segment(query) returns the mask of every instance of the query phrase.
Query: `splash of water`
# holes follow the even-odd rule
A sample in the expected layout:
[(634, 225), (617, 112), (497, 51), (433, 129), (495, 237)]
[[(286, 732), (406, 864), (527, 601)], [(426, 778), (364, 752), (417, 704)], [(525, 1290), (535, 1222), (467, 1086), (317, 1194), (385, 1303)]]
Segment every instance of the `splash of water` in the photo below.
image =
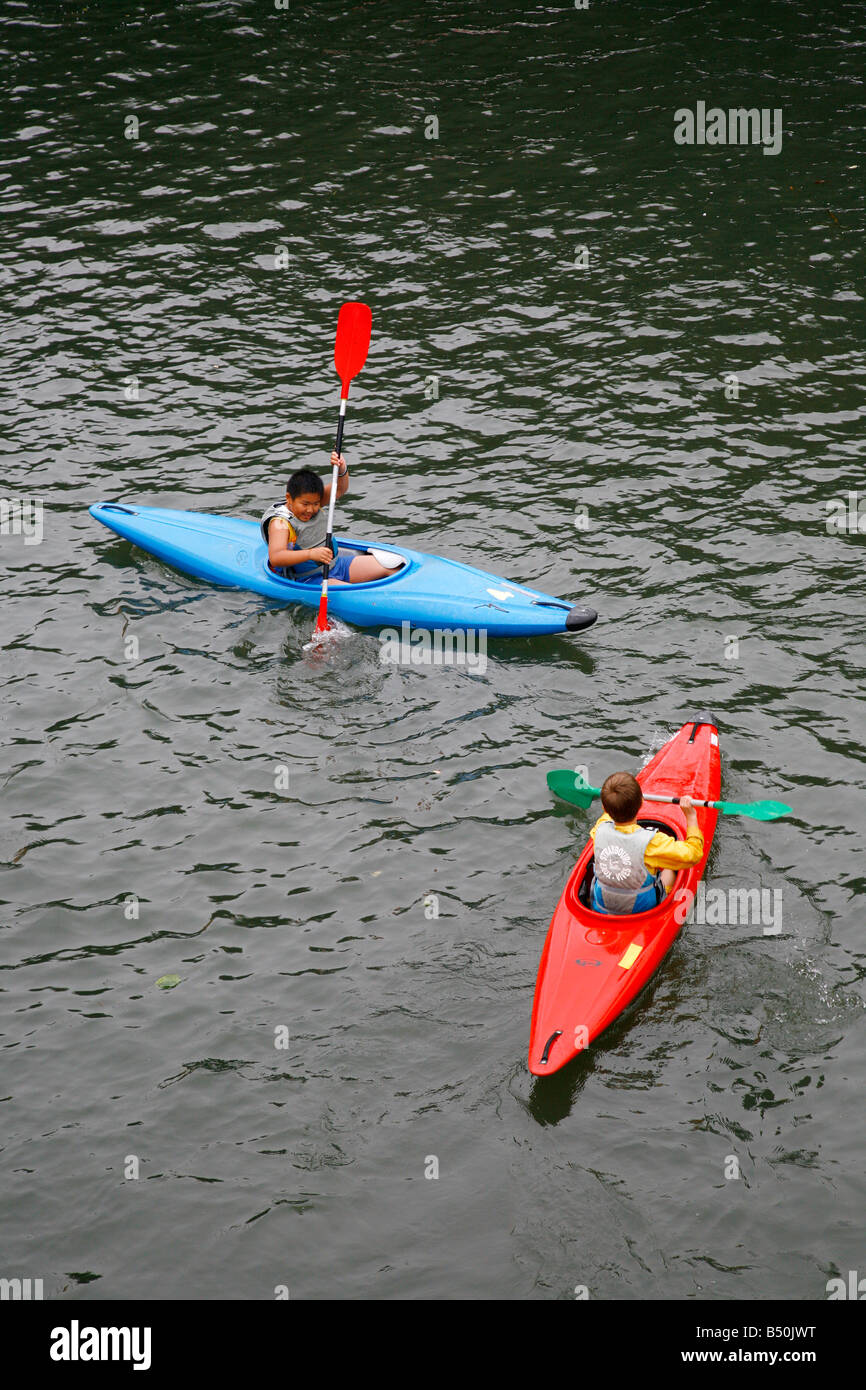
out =
[(330, 619), (328, 629), (322, 632), (315, 629), (309, 642), (303, 644), (303, 652), (309, 652), (318, 657), (324, 657), (341, 645), (344, 640), (352, 635), (352, 630), (338, 620)]

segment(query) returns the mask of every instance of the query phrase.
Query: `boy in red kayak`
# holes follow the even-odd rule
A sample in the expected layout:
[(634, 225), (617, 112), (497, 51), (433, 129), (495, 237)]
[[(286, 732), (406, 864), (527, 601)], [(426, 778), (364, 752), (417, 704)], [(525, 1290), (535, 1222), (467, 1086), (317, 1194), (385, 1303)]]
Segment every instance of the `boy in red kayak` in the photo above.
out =
[[(268, 548), (270, 567), (278, 573), (301, 583), (321, 582), (323, 564), (329, 564), (328, 584), (361, 583), (385, 577), (403, 565), (402, 558), (382, 551), (354, 555), (334, 553), (327, 547), (327, 504), (330, 498), (331, 484), (324, 484), (318, 474), (307, 468), (292, 474), (287, 485), (285, 504), (277, 504), (267, 509), (261, 520), (261, 531)], [(331, 453), (331, 467), (338, 466), (337, 498), (343, 496), (349, 487), (348, 467), (343, 456)], [(389, 567), (379, 561), (377, 555), (387, 556), (395, 562)]]
[(640, 784), (629, 772), (617, 772), (609, 776), (602, 785), (601, 796), (604, 813), (590, 832), (595, 848), (591, 908), (602, 913), (629, 914), (650, 910), (663, 900), (673, 887), (678, 870), (699, 862), (704, 854), (704, 842), (691, 797), (683, 796), (679, 804), (686, 816), (686, 840), (681, 840), (652, 828), (637, 825), (636, 818), (643, 800)]

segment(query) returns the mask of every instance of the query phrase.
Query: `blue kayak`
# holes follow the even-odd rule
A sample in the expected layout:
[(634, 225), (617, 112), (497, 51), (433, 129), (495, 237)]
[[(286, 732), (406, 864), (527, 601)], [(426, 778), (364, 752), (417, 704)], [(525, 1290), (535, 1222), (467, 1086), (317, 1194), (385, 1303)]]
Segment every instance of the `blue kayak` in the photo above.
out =
[[(358, 627), (399, 627), (404, 622), (427, 629), (484, 630), (492, 636), (521, 636), (575, 632), (590, 626), (598, 615), (590, 607), (577, 606), (478, 569), (392, 543), (335, 537), (342, 553), (364, 554), (376, 548), (400, 557), (404, 564), (387, 577), (370, 582), (329, 586), (328, 612)], [(318, 608), (321, 584), (303, 584), (277, 574), (269, 567), (267, 550), (257, 522), (232, 517), (122, 503), (98, 503), (89, 508), (91, 515), (111, 530), (183, 572), (217, 584), (253, 591), (273, 600)]]

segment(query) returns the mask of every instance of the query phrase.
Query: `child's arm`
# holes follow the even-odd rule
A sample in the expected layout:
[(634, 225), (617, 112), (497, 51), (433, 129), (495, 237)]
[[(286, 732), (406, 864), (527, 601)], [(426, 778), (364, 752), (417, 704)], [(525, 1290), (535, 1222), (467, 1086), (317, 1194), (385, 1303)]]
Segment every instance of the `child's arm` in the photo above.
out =
[(311, 561), (322, 564), (333, 562), (333, 554), (327, 546), (315, 547), (311, 549), (290, 548), (292, 533), (288, 522), (282, 518), (276, 517), (271, 520), (268, 529), (268, 548), (269, 562), (272, 568), (279, 569), (295, 566), (300, 563)]
[(686, 823), (686, 840), (681, 840), (658, 831), (647, 847), (644, 857), (645, 864), (650, 871), (667, 868), (677, 870), (700, 861), (704, 853), (704, 838), (698, 824), (694, 806), (690, 796), (681, 797), (680, 806), (685, 813)]
[[(338, 475), (337, 496), (338, 500), (349, 488), (348, 466), (342, 454), (338, 456), (336, 452), (332, 452), (330, 462), (332, 471), (336, 463), (340, 470)], [(327, 482), (324, 488), (323, 504), (327, 504), (330, 499), (331, 482)]]

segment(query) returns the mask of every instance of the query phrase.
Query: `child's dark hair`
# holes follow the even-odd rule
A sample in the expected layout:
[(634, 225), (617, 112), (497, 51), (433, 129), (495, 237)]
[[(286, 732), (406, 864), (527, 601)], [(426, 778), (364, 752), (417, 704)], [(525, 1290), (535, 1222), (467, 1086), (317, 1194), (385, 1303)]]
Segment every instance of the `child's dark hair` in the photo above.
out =
[(635, 820), (643, 799), (641, 788), (635, 777), (626, 772), (616, 772), (607, 777), (602, 787), (601, 798), (604, 809), (616, 823), (626, 823)]
[(293, 498), (303, 494), (314, 494), (321, 500), (324, 494), (324, 487), (321, 477), (315, 472), (309, 469), (301, 469), (293, 474), (289, 479), (287, 485), (287, 494)]

